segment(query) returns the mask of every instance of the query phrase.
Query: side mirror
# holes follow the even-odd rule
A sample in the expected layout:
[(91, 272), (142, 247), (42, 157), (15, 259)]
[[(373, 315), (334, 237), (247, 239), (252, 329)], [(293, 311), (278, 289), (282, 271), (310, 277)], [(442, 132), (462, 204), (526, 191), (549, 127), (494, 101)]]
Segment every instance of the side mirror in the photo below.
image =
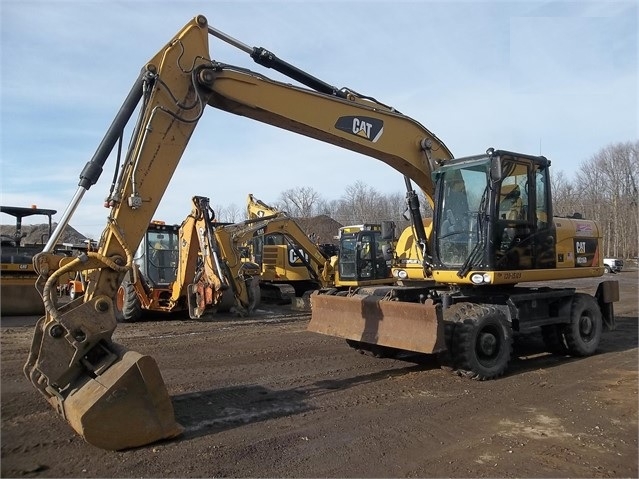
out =
[(395, 239), (395, 232), (396, 226), (394, 222), (386, 220), (381, 222), (381, 238), (387, 240), (391, 240)]
[(502, 165), (500, 156), (496, 156), (491, 158), (490, 174), (490, 179), (494, 182), (498, 182), (502, 180)]

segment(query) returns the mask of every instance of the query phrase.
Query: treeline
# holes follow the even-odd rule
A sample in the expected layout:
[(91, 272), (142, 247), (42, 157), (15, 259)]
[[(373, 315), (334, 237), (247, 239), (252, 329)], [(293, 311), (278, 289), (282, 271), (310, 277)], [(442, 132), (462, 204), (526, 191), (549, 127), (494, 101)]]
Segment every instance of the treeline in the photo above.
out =
[[(581, 163), (571, 179), (554, 165), (551, 170), (554, 216), (568, 216), (580, 212), (584, 218), (598, 220), (603, 230), (603, 254), (607, 257), (635, 258), (639, 253), (639, 225), (638, 186), (639, 180), (639, 141), (609, 145)], [(343, 225), (390, 220), (397, 222), (399, 232), (410, 222), (403, 216), (406, 209), (405, 193), (383, 194), (361, 181), (347, 186), (341, 198), (329, 201), (311, 187), (297, 187), (283, 191), (272, 206), (293, 216), (306, 218), (326, 214)], [(228, 208), (218, 208), (218, 215), (222, 221), (238, 221), (245, 216), (235, 206)], [(420, 197), (425, 218), (433, 215), (424, 198)]]
[(603, 229), (604, 243), (604, 256), (609, 257), (636, 258), (639, 253), (639, 194), (638, 190), (639, 178), (639, 141), (612, 144), (603, 148), (589, 159), (580, 164), (572, 179), (567, 178), (563, 172), (554, 170), (552, 174), (552, 189), (554, 197), (554, 215), (563, 216), (578, 212), (582, 214), (584, 218), (597, 220)]

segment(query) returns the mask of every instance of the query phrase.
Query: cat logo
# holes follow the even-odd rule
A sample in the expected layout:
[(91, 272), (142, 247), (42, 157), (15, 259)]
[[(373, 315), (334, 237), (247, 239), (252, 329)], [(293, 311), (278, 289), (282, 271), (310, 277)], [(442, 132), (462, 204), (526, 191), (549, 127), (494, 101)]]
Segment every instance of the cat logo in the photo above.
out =
[(297, 265), (301, 263), (306, 265), (310, 261), (308, 253), (301, 249), (297, 249), (289, 248), (288, 251), (288, 256), (289, 264), (293, 265)]
[(378, 141), (383, 132), (383, 121), (375, 118), (355, 116), (346, 116), (338, 118), (335, 127), (340, 130), (366, 139), (374, 143)]

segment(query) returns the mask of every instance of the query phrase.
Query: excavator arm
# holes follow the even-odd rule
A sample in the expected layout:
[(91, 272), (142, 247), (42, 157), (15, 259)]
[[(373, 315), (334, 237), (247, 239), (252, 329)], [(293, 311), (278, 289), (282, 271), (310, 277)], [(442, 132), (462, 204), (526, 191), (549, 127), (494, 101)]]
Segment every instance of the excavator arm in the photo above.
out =
[[(156, 363), (151, 357), (127, 350), (113, 342), (112, 335), (117, 325), (114, 309), (114, 298), (125, 274), (132, 269), (133, 251), (141, 240), (208, 100), (211, 91), (200, 87), (195, 77), (204, 64), (210, 65), (206, 21), (200, 16), (186, 25), (143, 69), (91, 161), (83, 169), (77, 191), (42, 253), (34, 258), (34, 266), (44, 280), (42, 292), (46, 313), (37, 323), (29, 356), (24, 368), (25, 374), (50, 403), (88, 442), (105, 449), (124, 449), (179, 435), (183, 429), (175, 421), (171, 401)], [(109, 155), (122, 136), (123, 129), (140, 103), (140, 116), (134, 128), (130, 149), (123, 159), (117, 180), (107, 199), (110, 213), (97, 250), (60, 268), (59, 258), (52, 254), (53, 248), (84, 194), (96, 182)], [(83, 299), (58, 308), (55, 302), (55, 285), (65, 272), (75, 270), (82, 261), (82, 268), (94, 271)]]
[(281, 212), (278, 210), (266, 204), (262, 201), (256, 198), (255, 198), (253, 194), (248, 194), (247, 199), (247, 213), (248, 219), (254, 219), (277, 214)]
[[(191, 21), (145, 65), (93, 157), (81, 172), (78, 189), (42, 253), (34, 258), (34, 266), (39, 273), (46, 313), (37, 323), (29, 356), (24, 368), (25, 375), (53, 407), (90, 443), (106, 449), (125, 449), (176, 436), (182, 431), (174, 418), (171, 401), (156, 363), (151, 357), (127, 350), (113, 342), (112, 336), (117, 324), (114, 309), (114, 299), (122, 279), (133, 267), (133, 254), (156, 210), (193, 132), (206, 106), (263, 122), (381, 160), (417, 184), (432, 203), (433, 193), (431, 172), (437, 163), (453, 157), (445, 145), (421, 124), (387, 106), (349, 90), (334, 88), (283, 62), (266, 50), (248, 47), (208, 26), (206, 18), (200, 15)], [(119, 156), (116, 179), (106, 199), (109, 215), (97, 250), (62, 266), (52, 250), (85, 193), (97, 181), (109, 155), (122, 140), (123, 131), (139, 105), (139, 115), (133, 127), (129, 149), (123, 157)], [(208, 39), (210, 33), (248, 52), (259, 63), (285, 73), (313, 90), (271, 80), (257, 73), (213, 60), (209, 54)], [(60, 308), (55, 301), (55, 285), (65, 272), (91, 269), (87, 291), (82, 298)]]

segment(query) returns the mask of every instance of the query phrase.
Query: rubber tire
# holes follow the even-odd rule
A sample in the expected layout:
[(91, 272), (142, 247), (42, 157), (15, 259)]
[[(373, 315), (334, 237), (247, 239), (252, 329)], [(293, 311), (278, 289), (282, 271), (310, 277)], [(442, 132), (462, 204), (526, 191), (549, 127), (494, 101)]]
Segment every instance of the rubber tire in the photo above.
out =
[(589, 294), (581, 293), (577, 293), (573, 296), (571, 310), (571, 320), (570, 324), (566, 325), (563, 330), (569, 353), (574, 356), (588, 356), (595, 353), (600, 343), (603, 327), (603, 323), (601, 311), (595, 298)]
[(70, 301), (72, 301), (76, 299), (76, 296), (75, 289), (72, 285), (69, 289), (69, 297)]
[[(452, 341), (452, 348), (453, 358), (459, 375), (472, 379), (481, 381), (493, 379), (502, 376), (505, 372), (511, 359), (513, 346), (513, 335), (512, 328), (503, 311), (494, 306), (474, 304), (472, 308), (466, 311), (463, 320), (455, 326)], [(479, 341), (493, 342), (494, 351), (487, 354), (479, 349)]]
[(441, 369), (453, 372), (456, 372), (456, 364), (454, 360), (453, 339), (456, 326), (464, 320), (469, 311), (475, 307), (472, 303), (465, 303), (464, 302), (454, 304), (443, 310), (444, 335), (446, 350), (437, 353), (437, 358)]
[(122, 322), (131, 323), (139, 321), (142, 315), (142, 309), (140, 300), (136, 292), (133, 284), (129, 282), (125, 282), (119, 287), (124, 289), (124, 299), (120, 317)]
[(611, 268), (607, 265), (605, 265), (604, 268), (604, 272), (609, 274), (610, 272), (611, 274)]
[(558, 355), (566, 355), (569, 351), (563, 331), (564, 325), (553, 324), (551, 325), (542, 326), (541, 331), (543, 342), (548, 352)]

